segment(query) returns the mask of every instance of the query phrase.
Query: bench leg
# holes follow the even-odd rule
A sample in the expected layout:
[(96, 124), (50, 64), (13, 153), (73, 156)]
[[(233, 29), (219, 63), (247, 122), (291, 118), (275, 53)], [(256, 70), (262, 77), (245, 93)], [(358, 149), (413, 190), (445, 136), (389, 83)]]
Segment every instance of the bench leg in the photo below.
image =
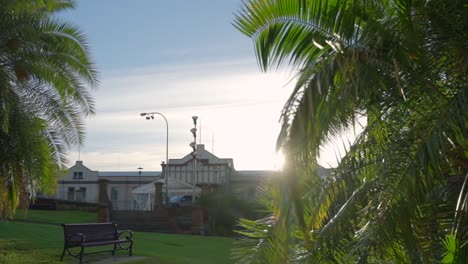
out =
[(83, 254), (84, 248), (85, 247), (81, 246), (81, 250), (79, 254), (79, 260), (80, 262), (78, 263), (82, 264)]
[(131, 240), (129, 250), (129, 256), (132, 256), (133, 254), (132, 250), (133, 248), (133, 240)]
[(62, 254), (60, 258), (60, 261), (64, 261), (63, 260), (65, 253), (66, 249), (65, 246), (62, 252)]
[(117, 243), (116, 245), (115, 243), (112, 251), (112, 255), (115, 255), (115, 250), (116, 252)]

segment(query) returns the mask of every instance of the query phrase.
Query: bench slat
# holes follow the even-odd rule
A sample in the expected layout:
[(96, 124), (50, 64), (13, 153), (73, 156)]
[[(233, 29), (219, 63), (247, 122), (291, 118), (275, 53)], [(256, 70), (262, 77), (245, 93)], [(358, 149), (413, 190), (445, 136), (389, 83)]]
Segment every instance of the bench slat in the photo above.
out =
[(127, 240), (113, 240), (111, 241), (100, 241), (90, 242), (86, 242), (82, 244), (85, 247), (96, 246), (103, 245), (118, 244), (123, 243), (127, 243), (131, 241)]

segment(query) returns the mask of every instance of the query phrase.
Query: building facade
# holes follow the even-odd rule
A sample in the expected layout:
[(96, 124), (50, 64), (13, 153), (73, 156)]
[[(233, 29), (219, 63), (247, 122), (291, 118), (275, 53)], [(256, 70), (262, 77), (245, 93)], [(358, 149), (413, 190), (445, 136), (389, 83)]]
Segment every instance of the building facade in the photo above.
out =
[(76, 164), (70, 168), (64, 176), (58, 179), (57, 189), (57, 193), (56, 197), (63, 200), (80, 201), (93, 202), (97, 202), (98, 198), (98, 182), (99, 176), (98, 171), (93, 171), (88, 168), (84, 166), (82, 161), (76, 161)]
[(180, 159), (169, 159), (168, 164), (162, 164), (163, 175), (168, 175), (168, 177), (193, 185), (223, 185), (229, 182), (229, 180), (234, 170), (233, 159), (221, 159), (206, 150), (203, 144), (199, 144), (197, 147), (197, 154), (195, 158), (192, 154), (188, 154)]
[[(163, 179), (165, 175), (179, 182), (204, 188), (213, 189), (221, 188), (232, 193), (245, 200), (253, 200), (257, 196), (259, 187), (281, 173), (277, 171), (267, 170), (235, 170), (233, 159), (229, 158), (219, 158), (205, 149), (204, 145), (198, 144), (196, 157), (189, 154), (179, 159), (169, 159), (168, 164), (162, 163), (162, 172), (150, 171), (139, 172), (131, 171), (122, 172), (118, 171), (94, 171), (84, 166), (82, 161), (77, 161), (75, 165), (71, 167), (64, 176), (58, 179), (57, 195), (58, 199), (89, 202), (97, 202), (99, 190), (98, 179), (108, 180), (107, 187), (107, 193), (114, 209), (123, 210), (136, 208), (132, 191), (138, 187), (147, 185), (154, 190), (154, 182)], [(329, 173), (329, 169), (320, 167), (318, 173), (323, 176)]]
[(92, 170), (86, 167), (82, 161), (76, 161), (75, 165), (69, 168), (66, 174), (58, 179), (56, 198), (64, 200), (90, 202), (98, 202), (99, 187), (98, 180), (103, 179), (108, 180), (107, 192), (114, 209), (131, 209), (132, 190), (142, 185), (155, 181), (161, 177), (161, 172), (148, 171), (138, 172), (132, 171), (128, 172), (112, 171), (105, 171), (101, 172)]
[(168, 164), (162, 164), (162, 168), (163, 174), (166, 174), (171, 178), (190, 184), (202, 187), (202, 186), (209, 187), (222, 188), (235, 194), (240, 198), (245, 199), (254, 199), (257, 193), (258, 187), (267, 180), (279, 173), (276, 171), (267, 170), (243, 171), (245, 170), (237, 171), (234, 167), (234, 162), (232, 158), (220, 158), (205, 149), (204, 144), (197, 144), (197, 154), (195, 157), (190, 153), (180, 159), (169, 159)]

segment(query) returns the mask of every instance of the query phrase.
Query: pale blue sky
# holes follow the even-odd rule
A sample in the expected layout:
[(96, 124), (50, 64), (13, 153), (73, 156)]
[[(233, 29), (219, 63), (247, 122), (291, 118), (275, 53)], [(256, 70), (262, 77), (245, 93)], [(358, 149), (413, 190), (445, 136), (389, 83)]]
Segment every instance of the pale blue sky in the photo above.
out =
[(78, 8), (63, 15), (78, 25), (87, 34), (97, 66), (104, 73), (112, 69), (123, 69), (137, 67), (172, 64), (183, 64), (193, 62), (221, 60), (243, 57), (253, 57), (253, 51), (250, 40), (237, 31), (231, 24), (234, 12), (240, 7), (240, 1), (236, 0), (215, 1), (211, 0), (173, 0), (169, 1), (153, 0), (139, 0), (135, 1), (121, 0), (83, 0), (78, 2)]
[[(87, 35), (94, 60), (101, 75), (101, 83), (94, 95), (97, 106), (97, 115), (87, 121), (87, 134), (85, 146), (81, 150), (81, 160), (93, 170), (135, 170), (140, 166), (148, 170), (160, 170), (160, 164), (165, 158), (165, 124), (160, 117), (148, 122), (138, 115), (142, 112), (157, 111), (163, 113), (169, 121), (169, 158), (181, 158), (190, 151), (192, 115), (197, 115), (201, 121), (202, 141), (208, 149), (221, 158), (234, 158), (235, 169), (277, 169), (280, 163), (275, 152), (276, 137), (279, 131), (279, 119), (282, 108), (291, 90), (289, 82), (293, 76), (292, 72), (281, 72), (261, 73), (256, 64), (252, 41), (236, 30), (231, 24), (234, 12), (240, 7), (241, 1), (175, 0), (168, 1), (150, 0), (127, 1), (121, 0), (78, 1), (77, 9), (61, 14), (63, 18), (79, 26)], [(321, 164), (333, 163), (335, 159), (333, 153), (328, 153)], [(71, 152), (70, 161), (78, 159), (78, 153)]]

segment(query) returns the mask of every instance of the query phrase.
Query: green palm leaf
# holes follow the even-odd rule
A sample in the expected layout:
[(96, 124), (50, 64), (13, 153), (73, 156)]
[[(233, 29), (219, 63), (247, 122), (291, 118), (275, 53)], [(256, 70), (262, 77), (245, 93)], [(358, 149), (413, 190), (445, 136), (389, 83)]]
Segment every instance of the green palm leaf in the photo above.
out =
[(28, 200), (27, 193), (34, 195), (37, 188), (47, 193), (54, 193), (56, 178), (67, 163), (66, 153), (71, 147), (82, 144), (84, 139), (84, 129), (83, 118), (94, 113), (94, 103), (88, 90), (97, 84), (97, 73), (89, 56), (89, 48), (85, 37), (75, 26), (54, 17), (55, 13), (75, 6), (74, 1), (52, 0), (33, 1), (27, 0), (6, 1), (2, 0), (0, 5), (0, 140), (4, 143), (0, 145), (0, 216), (4, 218), (13, 213), (18, 204), (27, 205)]
[[(276, 226), (277, 237), (286, 237), (295, 245), (288, 247), (288, 261), (315, 263), (430, 263), (442, 261), (445, 252), (453, 252), (454, 244), (443, 243), (450, 234), (455, 234), (457, 256), (461, 259), (468, 257), (468, 231), (466, 227), (467, 190), (462, 184), (468, 171), (467, 83), (466, 44), (467, 34), (466, 7), (462, 1), (409, 1), (399, 0), (377, 1), (291, 1), (285, 0), (257, 1), (253, 0), (246, 3), (236, 16), (234, 26), (253, 40), (260, 67), (265, 70), (272, 66), (286, 63), (298, 70), (296, 86), (284, 107), (281, 121), (283, 126), (276, 146), (288, 155), (289, 169), (285, 169), (286, 187), (273, 212), (276, 218), (285, 219), (287, 228)], [(327, 177), (316, 175), (316, 159), (323, 145), (364, 118), (366, 119), (365, 127), (331, 175)], [(277, 241), (273, 238), (269, 245), (274, 248)], [(245, 225), (247, 230), (256, 230), (253, 226)], [(269, 260), (276, 262), (272, 253)]]

